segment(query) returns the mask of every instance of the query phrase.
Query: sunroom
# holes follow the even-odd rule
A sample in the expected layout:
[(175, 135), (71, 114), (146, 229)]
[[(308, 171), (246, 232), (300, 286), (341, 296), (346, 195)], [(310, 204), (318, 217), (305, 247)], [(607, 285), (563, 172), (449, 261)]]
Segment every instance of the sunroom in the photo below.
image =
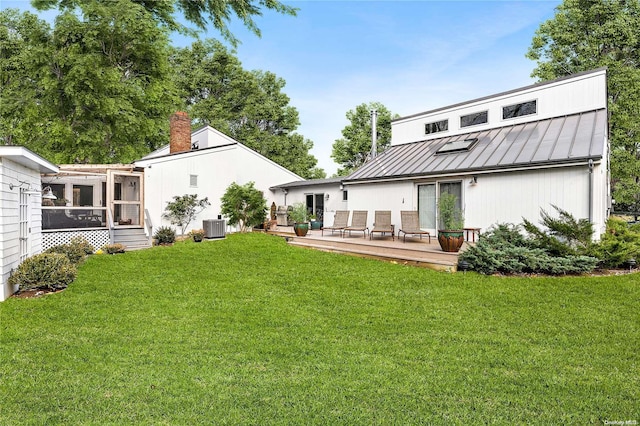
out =
[(42, 175), (42, 221), (43, 249), (68, 242), (76, 236), (83, 236), (96, 248), (117, 242), (117, 230), (144, 230), (144, 186), (144, 173), (132, 165), (59, 165), (59, 173)]

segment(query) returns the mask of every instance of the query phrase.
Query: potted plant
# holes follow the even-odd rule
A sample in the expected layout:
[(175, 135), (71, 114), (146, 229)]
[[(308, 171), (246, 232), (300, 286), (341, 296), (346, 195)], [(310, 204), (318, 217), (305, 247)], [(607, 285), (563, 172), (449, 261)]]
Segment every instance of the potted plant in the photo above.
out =
[(206, 232), (202, 229), (192, 229), (189, 234), (192, 238), (194, 242), (200, 242), (204, 239), (205, 233)]
[(322, 221), (317, 219), (317, 215), (313, 214), (309, 216), (311, 223), (311, 229), (313, 230), (317, 230), (321, 229), (322, 225)]
[(294, 203), (289, 214), (291, 218), (294, 222), (294, 231), (297, 236), (305, 236), (309, 229), (309, 224), (307, 221), (307, 209), (306, 204), (302, 202)]
[(448, 252), (458, 252), (464, 241), (463, 229), (464, 225), (464, 218), (461, 209), (456, 206), (457, 197), (453, 194), (449, 193), (441, 193), (438, 205), (438, 209), (440, 221), (443, 227), (438, 230), (438, 241), (443, 251)]

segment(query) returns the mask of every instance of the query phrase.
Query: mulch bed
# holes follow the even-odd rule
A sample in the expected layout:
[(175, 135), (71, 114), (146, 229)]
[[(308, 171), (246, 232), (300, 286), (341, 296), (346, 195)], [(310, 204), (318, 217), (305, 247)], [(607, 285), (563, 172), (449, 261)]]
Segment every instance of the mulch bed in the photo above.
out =
[(32, 289), (30, 290), (26, 290), (15, 293), (10, 297), (27, 299), (32, 298), (37, 298), (52, 294), (61, 293), (64, 289), (59, 290), (43, 289)]

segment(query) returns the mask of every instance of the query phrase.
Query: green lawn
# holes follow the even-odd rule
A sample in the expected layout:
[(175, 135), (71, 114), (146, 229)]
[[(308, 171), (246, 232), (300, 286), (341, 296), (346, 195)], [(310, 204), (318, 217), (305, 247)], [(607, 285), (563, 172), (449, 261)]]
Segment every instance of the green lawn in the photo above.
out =
[(602, 424), (608, 421), (640, 421), (640, 295), (638, 274), (612, 277), (568, 278), (501, 278), (459, 273), (451, 274), (292, 247), (279, 238), (261, 234), (233, 235), (222, 241), (189, 242), (119, 255), (93, 255), (80, 269), (78, 278), (65, 292), (34, 299), (10, 299), (0, 304), (0, 424), (257, 424), (510, 424)]

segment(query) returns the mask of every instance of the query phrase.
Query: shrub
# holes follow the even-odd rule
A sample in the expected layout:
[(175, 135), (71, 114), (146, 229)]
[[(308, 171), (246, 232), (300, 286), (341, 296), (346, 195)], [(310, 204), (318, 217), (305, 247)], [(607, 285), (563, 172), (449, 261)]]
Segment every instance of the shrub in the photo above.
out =
[(499, 224), (485, 232), (476, 245), (469, 246), (459, 258), (469, 263), (471, 269), (484, 274), (503, 273), (542, 273), (555, 275), (566, 274), (584, 273), (592, 271), (598, 263), (598, 258), (581, 255), (555, 255), (542, 247), (538, 247), (539, 240), (533, 241), (522, 234), (519, 226), (508, 224)]
[(124, 253), (125, 251), (125, 246), (119, 243), (114, 243), (116, 244), (110, 244), (106, 245), (101, 249), (108, 254)]
[(81, 247), (68, 244), (64, 244), (51, 247), (44, 252), (47, 253), (53, 253), (62, 254), (66, 256), (72, 264), (76, 265), (82, 262), (86, 255), (84, 251)]
[(230, 225), (240, 225), (240, 232), (246, 232), (254, 226), (258, 225), (264, 222), (267, 210), (266, 201), (261, 191), (254, 187), (254, 182), (249, 182), (243, 186), (233, 182), (226, 190), (221, 199), (221, 213), (226, 216)]
[(70, 240), (69, 245), (76, 246), (83, 250), (86, 255), (89, 255), (94, 253), (94, 248), (85, 237), (81, 236), (77, 236)]
[(591, 246), (588, 253), (589, 255), (597, 257), (601, 260), (601, 266), (608, 268), (624, 267), (627, 261), (632, 258), (640, 261), (640, 225), (629, 225), (625, 221), (615, 218), (610, 218), (607, 223), (607, 228), (606, 232), (601, 238), (600, 242)]
[(154, 235), (154, 238), (157, 239), (159, 244), (171, 244), (175, 242), (176, 235), (174, 230), (169, 227), (161, 227), (157, 229)]
[(197, 194), (186, 194), (182, 196), (173, 196), (174, 200), (172, 202), (168, 202), (163, 216), (171, 221), (172, 224), (177, 225), (181, 227), (181, 235), (184, 235), (186, 229), (193, 219), (203, 210), (210, 205), (207, 197), (200, 200), (197, 199)]
[(46, 288), (52, 290), (57, 290), (66, 288), (75, 278), (77, 273), (76, 268), (65, 254), (55, 253), (42, 253), (26, 259), (9, 278), (9, 283), (12, 285), (18, 284), (21, 291), (33, 289)]

